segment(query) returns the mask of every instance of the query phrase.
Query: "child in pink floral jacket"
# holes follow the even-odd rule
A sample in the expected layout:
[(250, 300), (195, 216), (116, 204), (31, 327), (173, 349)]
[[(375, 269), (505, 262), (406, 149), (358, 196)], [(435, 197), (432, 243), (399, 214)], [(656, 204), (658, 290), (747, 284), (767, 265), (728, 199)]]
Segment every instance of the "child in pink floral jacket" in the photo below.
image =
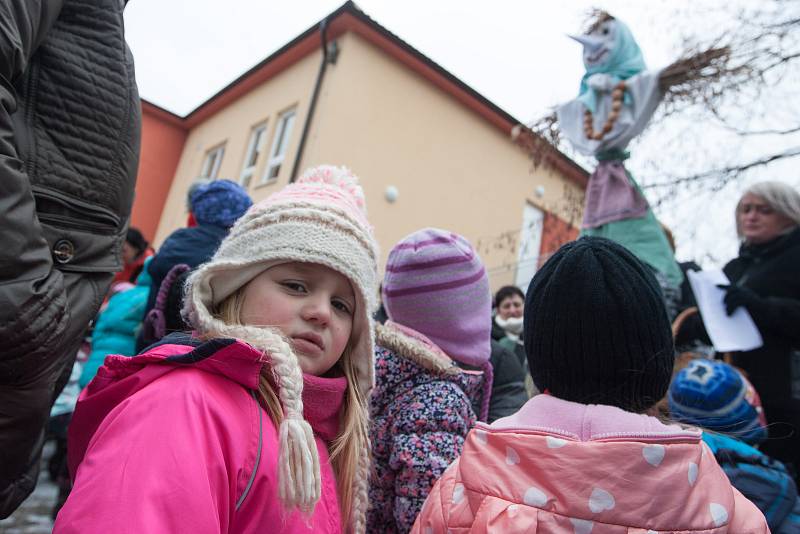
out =
[[(376, 330), (376, 385), (370, 404), (372, 423), (371, 436), (374, 471), (369, 490), (370, 506), (367, 517), (367, 531), (385, 534), (408, 533), (434, 483), (461, 452), (465, 437), (476, 421), (475, 405), (480, 419), (486, 420), (492, 386), (490, 356), (491, 295), (485, 269), (477, 254), (463, 237), (442, 230), (424, 229), (407, 236), (390, 251), (383, 286), (383, 297), (390, 321)], [(468, 365), (483, 371), (464, 370), (457, 364)]]

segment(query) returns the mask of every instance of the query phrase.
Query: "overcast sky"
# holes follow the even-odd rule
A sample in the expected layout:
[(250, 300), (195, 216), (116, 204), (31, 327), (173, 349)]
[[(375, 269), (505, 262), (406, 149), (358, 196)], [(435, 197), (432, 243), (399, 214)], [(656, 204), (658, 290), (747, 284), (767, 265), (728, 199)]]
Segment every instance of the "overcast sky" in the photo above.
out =
[[(583, 70), (580, 45), (566, 37), (566, 33), (578, 33), (589, 9), (599, 5), (630, 25), (651, 68), (665, 66), (675, 59), (680, 50), (679, 35), (670, 22), (675, 10), (688, 3), (663, 1), (606, 0), (602, 3), (579, 0), (544, 1), (516, 0), (475, 1), (471, 0), (361, 0), (356, 3), (370, 17), (521, 121), (528, 122), (544, 114), (552, 106), (575, 96)], [(127, 39), (135, 57), (140, 96), (179, 115), (185, 115), (258, 62), (318, 22), (341, 5), (342, 1), (322, 0), (273, 1), (269, 0), (130, 0), (125, 12)], [(744, 184), (735, 184), (703, 200), (704, 213), (698, 213), (698, 206), (683, 206), (695, 219), (689, 219), (674, 206), (656, 213), (675, 229), (679, 243), (678, 259), (701, 258), (705, 264), (720, 264), (735, 255), (737, 246), (733, 230), (732, 209)], [(635, 152), (629, 166), (636, 170), (645, 168)], [(704, 0), (703, 6), (719, 5), (721, 0)], [(694, 20), (700, 31), (710, 21)], [(800, 186), (797, 177), (786, 180)]]
[[(462, 0), (418, 1), (361, 0), (356, 4), (375, 20), (520, 120), (531, 120), (549, 106), (570, 97), (576, 90), (583, 70), (579, 45), (566, 37), (566, 33), (578, 31), (593, 2), (572, 0), (555, 3), (545, 2), (497, 0), (493, 2)], [(341, 6), (342, 1), (316, 0), (282, 1), (229, 0), (224, 3), (215, 0), (131, 0), (126, 10), (127, 39), (135, 57), (140, 91), (142, 97), (183, 116), (248, 69)], [(635, 31), (649, 63), (656, 67), (670, 62), (669, 41), (645, 30), (651, 23), (654, 14), (665, 10), (667, 5), (659, 0), (636, 2), (618, 0), (605, 2), (603, 7), (623, 18)]]

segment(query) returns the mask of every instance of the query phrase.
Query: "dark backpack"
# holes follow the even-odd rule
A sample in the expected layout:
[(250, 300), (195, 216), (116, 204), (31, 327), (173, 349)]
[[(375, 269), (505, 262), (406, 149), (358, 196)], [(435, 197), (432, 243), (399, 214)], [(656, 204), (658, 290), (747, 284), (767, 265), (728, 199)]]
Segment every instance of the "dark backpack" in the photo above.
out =
[(782, 463), (763, 454), (746, 454), (729, 448), (719, 448), (715, 453), (715, 457), (734, 487), (759, 508), (767, 520), (771, 531), (775, 534), (800, 534), (800, 501), (794, 480)]

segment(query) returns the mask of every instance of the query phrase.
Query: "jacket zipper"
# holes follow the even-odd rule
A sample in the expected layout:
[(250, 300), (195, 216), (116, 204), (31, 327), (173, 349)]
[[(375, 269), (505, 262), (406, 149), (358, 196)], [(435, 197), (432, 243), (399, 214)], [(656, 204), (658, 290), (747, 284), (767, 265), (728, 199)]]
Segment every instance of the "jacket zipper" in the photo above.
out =
[(35, 87), (38, 85), (39, 65), (37, 61), (31, 61), (30, 70), (26, 82), (26, 105), (24, 125), (26, 131), (25, 133), (28, 137), (28, 148), (29, 156), (25, 162), (26, 174), (30, 177), (34, 177), (34, 164), (36, 151), (33, 128), (33, 121), (34, 109), (36, 105)]

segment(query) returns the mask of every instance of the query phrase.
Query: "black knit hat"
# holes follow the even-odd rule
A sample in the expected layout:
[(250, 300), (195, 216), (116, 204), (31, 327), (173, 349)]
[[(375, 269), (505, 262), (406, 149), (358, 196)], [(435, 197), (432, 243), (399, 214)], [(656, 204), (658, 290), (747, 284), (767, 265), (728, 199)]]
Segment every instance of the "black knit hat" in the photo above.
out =
[(129, 227), (127, 231), (126, 240), (128, 243), (138, 251), (137, 257), (146, 250), (149, 244), (146, 240), (142, 234), (137, 228), (133, 227)]
[(560, 398), (574, 402), (613, 405), (629, 411), (641, 412), (662, 399), (668, 389), (674, 362), (674, 352), (670, 325), (658, 284), (651, 270), (621, 245), (604, 238), (585, 237), (562, 246), (534, 276), (527, 292), (524, 314), (524, 343), (532, 378), (538, 388)]

